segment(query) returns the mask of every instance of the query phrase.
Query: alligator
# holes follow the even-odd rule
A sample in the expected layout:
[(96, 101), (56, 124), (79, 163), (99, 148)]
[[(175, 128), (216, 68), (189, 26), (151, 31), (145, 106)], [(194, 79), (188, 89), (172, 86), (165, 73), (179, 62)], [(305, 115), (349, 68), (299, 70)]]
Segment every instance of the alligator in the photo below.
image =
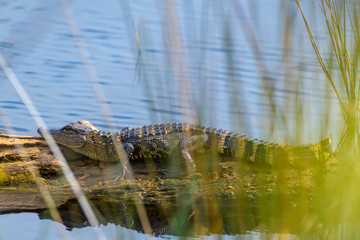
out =
[[(270, 166), (283, 165), (294, 166), (298, 163), (304, 162), (317, 163), (327, 159), (333, 152), (331, 136), (318, 142), (305, 145), (276, 144), (256, 139), (243, 135), (234, 132), (187, 123), (178, 123), (156, 124), (134, 128), (125, 128), (118, 132), (112, 133), (101, 131), (87, 121), (80, 120), (74, 123), (71, 123), (59, 129), (49, 129), (50, 134), (53, 136), (56, 142), (90, 158), (102, 161), (119, 161), (118, 148), (114, 147), (117, 143), (121, 144), (130, 162), (139, 159), (158, 159), (170, 157), (173, 154), (180, 153), (180, 156), (190, 164), (195, 166), (191, 154), (196, 151), (200, 151), (208, 149), (215, 152), (220, 155), (225, 156), (244, 161), (248, 163), (254, 163), (265, 166)], [(37, 132), (41, 135), (42, 131), (40, 127)]]
[[(53, 136), (56, 142), (90, 158), (102, 161), (119, 161), (119, 148), (115, 147), (116, 144), (121, 144), (129, 160), (134, 161), (138, 159), (160, 159), (170, 157), (174, 154), (179, 153), (182, 158), (186, 161), (188, 171), (195, 169), (195, 164), (191, 156), (192, 152), (208, 149), (220, 155), (238, 159), (248, 163), (254, 163), (264, 166), (296, 166), (305, 163), (321, 163), (333, 154), (333, 149), (331, 136), (318, 142), (305, 145), (275, 144), (256, 139), (234, 132), (187, 123), (178, 123), (156, 124), (134, 128), (124, 128), (120, 132), (112, 133), (100, 131), (88, 121), (80, 120), (74, 123), (71, 123), (59, 129), (49, 129), (50, 134)], [(42, 136), (42, 131), (40, 127), (37, 132)]]

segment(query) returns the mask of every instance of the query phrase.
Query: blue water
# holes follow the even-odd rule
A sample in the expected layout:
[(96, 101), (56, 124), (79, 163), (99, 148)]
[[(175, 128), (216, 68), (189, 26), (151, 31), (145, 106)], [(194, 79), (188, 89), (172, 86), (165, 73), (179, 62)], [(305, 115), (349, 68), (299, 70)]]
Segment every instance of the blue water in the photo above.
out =
[[(324, 105), (333, 105), (331, 120), (338, 123), (336, 99), (333, 94), (326, 95), (328, 86), (319, 66), (309, 40), (302, 20), (294, 3), (288, 8), (280, 1), (239, 1), (244, 15), (238, 14), (233, 5), (219, 1), (175, 1), (173, 8), (178, 21), (176, 26), (169, 19), (170, 8), (165, 1), (91, 1), (78, 0), (70, 3), (75, 18), (104, 92), (117, 128), (140, 126), (157, 122), (170, 122), (193, 121), (192, 112), (200, 113), (202, 124), (243, 133), (266, 140), (284, 140), (284, 136), (295, 127), (294, 102), (297, 82), (301, 79), (300, 99), (304, 107), (303, 123), (311, 129), (317, 129), (323, 119), (322, 111)], [(21, 82), (49, 127), (58, 127), (80, 119), (88, 120), (103, 130), (108, 130), (99, 105), (59, 3), (55, 1), (0, 1), (0, 50)], [(0, 102), (18, 135), (36, 135), (37, 127), (5, 75), (0, 71)], [(275, 132), (269, 132), (271, 107), (267, 96), (267, 92), (260, 80), (262, 70), (266, 70), (266, 76), (274, 89), (274, 99), (279, 111), (285, 111), (288, 125), (275, 124)], [(35, 214), (1, 215), (0, 235), (5, 239), (14, 239), (6, 223), (12, 219), (22, 222), (35, 222), (39, 225), (50, 223), (38, 220)], [(316, 4), (304, 2), (304, 10), (309, 17), (316, 38), (321, 42), (325, 33)], [(293, 39), (292, 50), (286, 56), (283, 35), (286, 14), (285, 9), (290, 9)], [(304, 133), (303, 142), (315, 141), (331, 132), (321, 133), (311, 130)], [(253, 50), (254, 39), (248, 37), (253, 32), (261, 53), (261, 57)], [(178, 36), (179, 48), (170, 40), (174, 35)], [(141, 55), (135, 39), (135, 32), (138, 33)], [(25, 228), (20, 230), (19, 239), (29, 231)], [(53, 239), (54, 233), (49, 231), (49, 238)], [(0, 129), (5, 129), (4, 125), (0, 121)], [(88, 235), (87, 229), (80, 234)]]
[[(284, 53), (282, 36), (281, 1), (277, 2), (258, 1), (261, 5), (253, 3), (242, 4), (247, 17), (238, 18), (235, 14), (229, 19), (231, 36), (224, 36), (223, 22), (232, 6), (220, 2), (208, 3), (193, 1), (193, 5), (182, 5), (180, 1), (174, 6), (178, 13), (180, 28), (182, 64), (187, 68), (183, 74), (172, 68), (168, 55), (173, 52), (168, 43), (169, 33), (165, 5), (156, 2), (140, 1), (129, 4), (129, 9), (115, 1), (107, 1), (101, 4), (94, 1), (73, 1), (71, 6), (78, 25), (110, 107), (118, 128), (138, 126), (155, 122), (194, 121), (187, 113), (201, 109), (203, 124), (237, 131), (264, 139), (270, 138), (267, 132), (270, 106), (264, 89), (259, 80), (259, 58), (254, 52), (250, 41), (239, 23), (243, 21), (255, 31), (266, 69), (276, 91), (275, 100), (281, 110), (293, 107), (288, 100), (294, 98), (294, 86), (288, 83), (296, 82), (298, 73), (304, 75), (304, 107), (311, 103), (314, 108), (304, 109), (315, 117), (307, 121), (313, 126), (316, 122), (316, 104), (320, 104), (329, 101), (315, 88), (324, 88), (325, 79), (314, 85), (315, 77), (321, 76), (319, 66), (315, 66), (316, 58), (305, 33), (302, 20), (297, 16), (294, 21), (294, 29), (301, 29), (294, 32), (294, 53), (284, 60), (292, 67), (290, 77), (294, 78), (285, 85), (282, 57)], [(0, 25), (1, 51), (32, 99), (48, 126), (58, 127), (80, 119), (88, 120), (103, 129), (107, 129), (91, 84), (88, 79), (60, 5), (56, 2), (24, 2), (2, 2)], [(11, 121), (12, 125), (19, 134), (36, 135), (36, 127), (21, 101), (4, 75), (0, 73), (2, 79), (0, 101)], [(193, 100), (191, 105), (183, 105), (179, 96), (185, 76), (194, 87), (186, 92)], [(142, 53), (140, 62), (134, 33), (136, 27), (139, 34)], [(233, 54), (233, 66), (229, 66), (226, 58), (229, 51)], [(237, 96), (236, 109), (229, 101), (231, 95)], [(307, 136), (307, 140), (315, 141), (318, 136)], [(241, 117), (244, 123), (233, 121)], [(282, 135), (284, 128), (276, 126)], [(222, 6), (223, 11), (216, 11)], [(300, 55), (297, 48), (302, 48)]]
[[(38, 220), (36, 214), (23, 213), (19, 214), (13, 214), (5, 216), (0, 216), (0, 226), (1, 228), (0, 239), (44, 239), (59, 240), (63, 239), (59, 233), (59, 231), (65, 230), (66, 234), (69, 239), (88, 239), (86, 240), (98, 239), (94, 229), (90, 228), (80, 229), (74, 229), (71, 231), (66, 231), (62, 225), (49, 220)], [(110, 224), (106, 226), (101, 226), (95, 230), (97, 231), (101, 231), (104, 236), (109, 239), (147, 239), (159, 240), (162, 239), (175, 240), (179, 239), (178, 237), (169, 235), (159, 236), (161, 237), (150, 236), (146, 236), (133, 230), (131, 230)], [(255, 232), (248, 232), (250, 233), (239, 235), (221, 235), (215, 234), (198, 237), (192, 237), (186, 238), (195, 240), (199, 239), (214, 240), (218, 239), (231, 240), (257, 240), (264, 239), (264, 237), (271, 239), (276, 239), (280, 237), (287, 239), (295, 239), (296, 235), (286, 234), (262, 234)], [(19, 218), (21, 218), (22, 222), (21, 226), (19, 226)]]

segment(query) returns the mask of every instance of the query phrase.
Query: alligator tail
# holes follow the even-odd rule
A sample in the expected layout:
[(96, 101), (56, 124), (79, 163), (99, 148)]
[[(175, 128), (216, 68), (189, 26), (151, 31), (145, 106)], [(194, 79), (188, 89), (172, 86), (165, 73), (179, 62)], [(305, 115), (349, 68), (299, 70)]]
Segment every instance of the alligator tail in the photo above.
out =
[(265, 166), (292, 166), (315, 165), (321, 164), (325, 160), (333, 153), (333, 148), (331, 136), (319, 142), (305, 145), (299, 145), (277, 144), (266, 142), (233, 132), (213, 129), (217, 132), (207, 131), (217, 136), (217, 150), (220, 154), (233, 157), (249, 163)]

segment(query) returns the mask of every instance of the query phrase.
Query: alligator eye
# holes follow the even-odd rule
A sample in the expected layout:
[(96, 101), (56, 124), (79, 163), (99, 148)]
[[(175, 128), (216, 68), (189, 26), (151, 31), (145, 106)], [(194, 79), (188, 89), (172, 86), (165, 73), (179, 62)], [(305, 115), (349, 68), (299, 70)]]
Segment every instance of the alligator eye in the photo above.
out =
[(72, 133), (75, 133), (75, 131), (72, 127), (68, 126), (66, 126), (64, 127), (60, 130)]

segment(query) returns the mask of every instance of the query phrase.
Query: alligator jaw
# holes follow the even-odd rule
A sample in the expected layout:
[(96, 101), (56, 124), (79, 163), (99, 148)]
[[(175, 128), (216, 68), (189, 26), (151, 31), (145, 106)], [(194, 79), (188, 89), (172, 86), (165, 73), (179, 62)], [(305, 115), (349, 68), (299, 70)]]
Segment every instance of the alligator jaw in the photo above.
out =
[[(60, 129), (48, 129), (49, 132), (54, 138), (57, 143), (70, 148), (73, 149), (79, 148), (84, 145), (85, 140), (85, 136), (77, 135), (79, 134), (66, 132), (64, 130)], [(37, 131), (40, 136), (44, 137), (42, 133), (43, 132), (44, 132), (46, 128), (42, 127), (39, 127)]]

